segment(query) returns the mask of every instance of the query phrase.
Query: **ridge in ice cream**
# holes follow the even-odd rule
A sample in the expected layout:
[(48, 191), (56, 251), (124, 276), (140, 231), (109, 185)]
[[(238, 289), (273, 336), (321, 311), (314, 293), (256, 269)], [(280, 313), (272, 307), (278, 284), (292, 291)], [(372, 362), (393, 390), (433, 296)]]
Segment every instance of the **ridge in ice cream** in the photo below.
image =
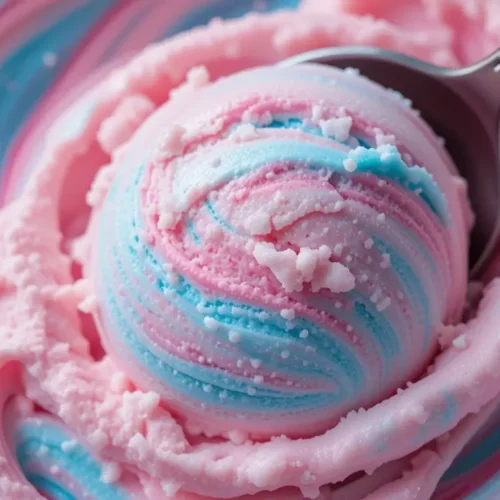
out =
[[(319, 46), (352, 43), (361, 32), (369, 45), (388, 46), (438, 63), (459, 64), (461, 52), (449, 37), (454, 24), (431, 3), (414, 11), (430, 21), (426, 38), (406, 30), (406, 19), (372, 19), (359, 14), (383, 15), (360, 2), (305, 2), (300, 10), (220, 22), (150, 47), (126, 64), (88, 81), (81, 97), (60, 107), (45, 137), (39, 165), (18, 199), (2, 210), (0, 245), (0, 317), (6, 318), (0, 330), (4, 438), (0, 441), (1, 498), (81, 498), (198, 500), (204, 498), (355, 498), (430, 498), (441, 479), (435, 498), (450, 498), (462, 486), (455, 473), (498, 414), (498, 284), (491, 282), (477, 314), (466, 324), (460, 323), (466, 302), (468, 237), (472, 222), (465, 187), (441, 141), (402, 95), (369, 81), (353, 69), (343, 70), (319, 65), (275, 66), (286, 56)], [(480, 473), (485, 489), (492, 474)], [(445, 473), (464, 446), (464, 455)], [(495, 461), (483, 460), (491, 470)]]

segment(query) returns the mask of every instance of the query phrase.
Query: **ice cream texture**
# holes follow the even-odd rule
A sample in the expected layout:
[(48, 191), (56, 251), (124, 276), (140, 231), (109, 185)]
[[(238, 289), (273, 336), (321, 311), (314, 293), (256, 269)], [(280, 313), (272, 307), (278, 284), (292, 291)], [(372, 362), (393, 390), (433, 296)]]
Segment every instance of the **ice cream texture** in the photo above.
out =
[[(284, 68), (271, 66), (238, 73), (171, 99), (146, 121), (113, 165), (115, 175), (101, 206), (95, 199), (104, 189), (99, 182), (89, 194), (94, 210), (90, 233), (84, 240), (92, 248), (88, 276), (91, 290), (96, 294), (96, 317), (109, 354), (140, 387), (153, 389), (195, 427), (209, 434), (225, 431), (269, 436), (282, 434), (303, 436), (326, 430), (348, 411), (379, 401), (422, 371), (436, 347), (439, 324), (458, 318), (464, 300), (466, 232), (461, 206), (462, 184), (453, 176), (442, 146), (406, 104), (352, 73), (312, 66)], [(196, 71), (197, 82), (207, 74)]]
[[(463, 324), (467, 290), (467, 240), (472, 221), (465, 188), (441, 142), (403, 96), (370, 82), (354, 71), (314, 65), (283, 67), (274, 64), (295, 53), (323, 46), (355, 43), (391, 48), (444, 65), (471, 63), (499, 44), (500, 11), (494, 2), (409, 1), (376, 6), (370, 1), (308, 1), (295, 9), (216, 22), (151, 46), (124, 63), (94, 74), (50, 113), (37, 165), (20, 194), (0, 212), (0, 315), (1, 395), (4, 433), (0, 445), (1, 498), (208, 498), (373, 498), (451, 498), (462, 486), (456, 475), (482, 436), (494, 432), (498, 411), (498, 282), (488, 283), (478, 310)], [(477, 491), (495, 492), (495, 460), (488, 451), (480, 453)]]

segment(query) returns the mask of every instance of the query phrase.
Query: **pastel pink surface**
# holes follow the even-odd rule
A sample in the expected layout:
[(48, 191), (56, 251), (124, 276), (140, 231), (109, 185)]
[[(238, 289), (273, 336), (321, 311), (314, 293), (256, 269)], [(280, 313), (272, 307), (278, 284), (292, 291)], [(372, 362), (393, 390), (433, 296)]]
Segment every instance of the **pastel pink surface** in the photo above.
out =
[[(308, 1), (300, 13), (283, 13), (210, 25), (149, 49), (109, 77), (53, 123), (37, 170), (21, 198), (0, 214), (3, 231), (0, 240), (3, 324), (0, 328), (0, 357), (7, 373), (14, 368), (8, 362), (19, 362), (23, 368), (22, 385), (18, 390), (7, 376), (2, 379), (5, 396), (18, 392), (56, 416), (106, 457), (140, 472), (152, 481), (144, 494), (155, 499), (155, 480), (169, 478), (179, 489), (176, 498), (190, 498), (191, 493), (227, 498), (293, 486), (297, 497), (317, 495), (321, 486), (342, 481), (355, 471), (374, 471), (385, 463), (410, 455), (427, 442), (431, 449), (442, 434), (450, 431), (453, 438), (440, 454), (422, 452), (420, 459), (389, 471), (377, 485), (383, 488), (367, 498), (429, 498), (441, 474), (466, 441), (476, 423), (471, 413), (487, 416), (490, 402), (497, 397), (499, 344), (496, 332), (500, 320), (498, 308), (500, 290), (498, 281), (490, 284), (478, 316), (461, 329), (468, 339), (466, 349), (450, 346), (436, 361), (429, 374), (403, 392), (363, 412), (355, 413), (324, 434), (307, 440), (280, 439), (264, 443), (191, 443), (178, 423), (149, 393), (137, 390), (106, 356), (99, 362), (91, 358), (85, 337), (93, 334), (83, 329), (77, 305), (90, 294), (85, 284), (73, 285), (70, 257), (61, 251), (78, 252), (84, 261), (87, 248), (72, 243), (84, 227), (89, 214), (82, 197), (97, 170), (104, 187), (110, 171), (102, 167), (126, 153), (119, 147), (131, 137), (136, 126), (136, 112), (143, 116), (168, 98), (169, 91), (181, 84), (189, 67), (205, 64), (214, 78), (252, 65), (272, 63), (294, 53), (326, 45), (361, 43), (397, 49), (435, 62), (453, 65), (479, 58), (495, 43), (493, 19), (499, 19), (493, 2), (485, 2), (485, 10), (469, 26), (488, 26), (487, 35), (474, 46), (454, 38), (456, 27), (467, 20), (451, 2), (415, 3), (415, 13), (433, 22), (428, 38), (407, 29), (403, 14), (393, 23), (341, 13), (325, 18), (334, 9), (357, 13), (371, 12), (372, 3), (351, 1), (338, 4)], [(0, 487), (4, 498), (15, 498), (21, 491), (24, 499), (38, 496), (23, 480), (4, 444), (0, 464), (5, 472)], [(457, 404), (457, 412), (445, 424), (438, 419), (446, 400), (436, 388), (444, 388)], [(146, 448), (145, 456), (134, 444), (141, 440)], [(357, 495), (369, 494), (369, 489), (358, 485)], [(412, 472), (400, 479), (400, 470), (410, 467)], [(276, 493), (262, 493), (261, 498), (277, 498)], [(464, 287), (457, 287), (456, 294), (464, 294)]]
[[(134, 174), (134, 168), (142, 162), (149, 162), (141, 202), (146, 221), (145, 239), (161, 242), (157, 250), (167, 258), (168, 266), (210, 294), (243, 303), (257, 304), (293, 319), (297, 314), (334, 331), (343, 342), (350, 342), (354, 327), (346, 319), (338, 329), (335, 314), (327, 315), (309, 303), (315, 300), (305, 288), (310, 281), (312, 294), (323, 290), (320, 301), (349, 301), (341, 294), (355, 288), (377, 302), (381, 312), (393, 302), (394, 306), (385, 314), (399, 332), (402, 358), (392, 361), (388, 381), (383, 382), (384, 361), (377, 360), (373, 339), (361, 339), (353, 349), (369, 359), (365, 365), (372, 385), (350, 404), (326, 410), (275, 413), (270, 420), (255, 414), (247, 423), (215, 408), (210, 423), (205, 418), (211, 407), (191, 408), (189, 396), (176, 394), (153, 377), (142, 376), (131, 355), (125, 360), (105, 323), (100, 326), (108, 352), (139, 386), (156, 389), (181, 415), (213, 435), (219, 430), (252, 432), (253, 436), (284, 434), (301, 437), (322, 432), (353, 408), (372, 405), (421, 372), (432, 354), (441, 322), (455, 321), (462, 308), (465, 289), (466, 256), (464, 252), (468, 220), (463, 216), (465, 203), (463, 189), (439, 143), (404, 104), (394, 104), (382, 89), (342, 72), (312, 66), (292, 69), (262, 69), (245, 72), (194, 92), (185, 91), (151, 116), (112, 166), (123, 183)], [(315, 102), (322, 102), (325, 119), (339, 108), (350, 114), (353, 130), (375, 140), (373, 127), (383, 127), (386, 134), (396, 134), (397, 140), (418, 165), (426, 165), (445, 194), (452, 217), (445, 231), (394, 186), (367, 181), (360, 186), (335, 190), (330, 184), (309, 174), (281, 173), (278, 161), (261, 172), (224, 182), (225, 169), (236, 168), (241, 150), (242, 165), (254, 147), (270, 148), (282, 141), (301, 147), (329, 147), (332, 154), (350, 149), (326, 137), (318, 137), (295, 130), (255, 129), (253, 125), (240, 123), (241, 115), (250, 114), (307, 119)], [(409, 302), (403, 296), (396, 305), (399, 282), (391, 274), (389, 261), (384, 265), (382, 252), (365, 243), (372, 234), (408, 255), (433, 299), (431, 341), (426, 343), (419, 320), (404, 314)], [(244, 376), (232, 367), (242, 353), (230, 342), (223, 356), (196, 346), (211, 333), (188, 326), (191, 321), (174, 306), (165, 303), (165, 316), (172, 326), (184, 325), (183, 341), (193, 337), (192, 351), (174, 350), (178, 358), (196, 364), (200, 355), (211, 360), (230, 377), (234, 370), (240, 378)], [(158, 350), (176, 343), (176, 335), (146, 310), (141, 310), (145, 320), (144, 335), (153, 337)], [(427, 245), (440, 271), (439, 279), (429, 271), (422, 258), (399, 234), (401, 224)], [(274, 369), (279, 380), (315, 387), (315, 378), (299, 381), (297, 376), (287, 380), (287, 368), (267, 368), (266, 363), (250, 371), (249, 377), (261, 375), (268, 386), (277, 388), (270, 377)], [(222, 219), (235, 231), (214, 236), (212, 215), (198, 208), (198, 201), (217, 192), (212, 205)], [(84, 260), (85, 273), (100, 303), (107, 299), (99, 293), (100, 270)], [(203, 241), (203, 249), (175, 226), (188, 213), (195, 231)], [(332, 249), (337, 241), (343, 241), (344, 254), (328, 269)], [(91, 230), (82, 243), (93, 249), (101, 246), (99, 237)], [(95, 203), (92, 221), (99, 225), (102, 205)], [(227, 153), (236, 164), (212, 165)], [(280, 252), (269, 242), (273, 240), (290, 249)], [(314, 80), (336, 78), (337, 87)], [(101, 242), (106, 252), (111, 238)], [(361, 263), (352, 263), (351, 251)], [(95, 315), (100, 323), (104, 308)], [(166, 123), (174, 125), (161, 134)], [(344, 211), (336, 209), (338, 203), (346, 206)], [(258, 82), (261, 95), (253, 90)], [(363, 92), (375, 96), (368, 101)], [(331, 272), (329, 282), (322, 278)], [(162, 300), (153, 293), (151, 300)]]

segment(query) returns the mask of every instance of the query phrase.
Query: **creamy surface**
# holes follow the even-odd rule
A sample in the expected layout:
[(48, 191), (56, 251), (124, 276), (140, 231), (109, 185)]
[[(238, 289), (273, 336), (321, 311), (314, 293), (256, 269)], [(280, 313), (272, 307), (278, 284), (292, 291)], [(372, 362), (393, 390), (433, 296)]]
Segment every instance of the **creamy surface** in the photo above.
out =
[[(404, 12), (395, 1), (376, 8), (369, 2), (308, 0), (296, 11), (259, 15), (213, 24), (150, 47), (121, 66), (98, 73), (40, 120), (46, 127), (33, 174), (16, 200), (2, 210), (0, 244), (0, 349), (4, 435), (0, 443), (1, 498), (85, 498), (231, 498), (257, 494), (251, 498), (430, 498), (440, 481), (435, 498), (452, 498), (470, 451), (478, 449), (474, 492), (495, 492), (494, 453), (480, 447), (481, 437), (494, 435), (498, 394), (498, 283), (489, 283), (478, 314), (466, 324), (459, 324), (466, 297), (466, 241), (471, 222), (465, 190), (440, 142), (405, 101), (350, 72), (316, 67), (251, 69), (318, 46), (361, 43), (400, 50), (439, 64), (456, 65), (476, 60), (499, 43), (494, 26), (499, 14), (494, 2), (406, 2)], [(446, 471), (465, 445), (464, 454)]]
[(201, 432), (250, 432), (253, 436), (311, 435), (328, 429), (349, 411), (377, 402), (420, 373), (434, 353), (441, 324), (458, 318), (463, 305), (466, 262), (466, 227), (462, 181), (456, 177), (441, 145), (403, 100), (349, 72), (315, 66), (295, 68), (266, 67), (241, 73), (210, 85), (200, 71), (190, 74), (204, 79), (205, 89), (184, 91), (150, 117), (112, 166), (110, 191), (100, 181), (89, 194), (104, 201), (93, 203), (93, 229), (85, 239), (93, 258), (89, 270), (90, 292), (96, 295), (97, 318), (107, 351), (137, 384), (156, 391)]

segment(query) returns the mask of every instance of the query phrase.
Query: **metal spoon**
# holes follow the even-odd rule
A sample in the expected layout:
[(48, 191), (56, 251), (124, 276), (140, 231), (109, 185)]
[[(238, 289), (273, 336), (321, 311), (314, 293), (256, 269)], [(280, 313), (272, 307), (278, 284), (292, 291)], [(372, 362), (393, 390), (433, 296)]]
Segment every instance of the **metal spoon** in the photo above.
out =
[(472, 277), (479, 278), (500, 248), (500, 171), (499, 148), (500, 82), (500, 49), (475, 65), (457, 69), (447, 69), (435, 66), (402, 54), (369, 47), (337, 47), (317, 50), (301, 54), (282, 61), (281, 65), (293, 65), (303, 63), (318, 63), (332, 66), (358, 68), (364, 76), (384, 86), (397, 90), (412, 101), (415, 108), (421, 111), (421, 115), (437, 134), (445, 139), (446, 147), (460, 173), (468, 182), (468, 192), (476, 220), (470, 242), (470, 272)]

